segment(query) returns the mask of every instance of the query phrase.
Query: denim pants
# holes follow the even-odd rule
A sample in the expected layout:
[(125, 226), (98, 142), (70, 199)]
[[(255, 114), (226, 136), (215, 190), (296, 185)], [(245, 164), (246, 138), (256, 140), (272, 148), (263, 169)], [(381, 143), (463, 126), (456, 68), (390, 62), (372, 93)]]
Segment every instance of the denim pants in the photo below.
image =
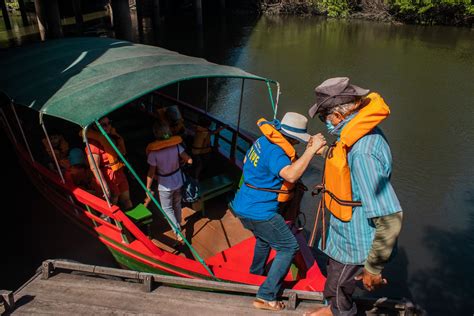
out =
[(280, 214), (276, 213), (271, 219), (262, 221), (239, 217), (244, 227), (252, 231), (256, 238), (256, 242), (252, 264), (250, 269), (250, 273), (260, 275), (264, 274), (266, 264), (271, 248), (275, 249), (277, 253), (274, 259), (266, 279), (257, 292), (257, 297), (265, 300), (272, 301), (276, 300), (282, 285), (284, 278), (287, 274), (295, 254), (299, 250), (298, 242)]
[[(164, 211), (177, 228), (180, 231), (181, 216), (182, 212), (181, 205), (181, 188), (179, 188), (171, 191), (158, 191), (159, 195), (160, 203)], [(174, 233), (177, 233), (175, 229), (173, 228)]]

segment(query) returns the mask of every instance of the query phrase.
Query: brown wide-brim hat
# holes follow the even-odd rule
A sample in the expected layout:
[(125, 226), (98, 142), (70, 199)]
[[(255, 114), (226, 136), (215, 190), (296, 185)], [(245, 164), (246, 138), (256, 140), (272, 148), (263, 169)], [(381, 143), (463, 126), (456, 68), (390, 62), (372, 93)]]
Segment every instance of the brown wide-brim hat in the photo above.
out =
[(367, 95), (370, 91), (349, 83), (349, 77), (334, 77), (326, 80), (315, 88), (316, 99), (316, 103), (312, 105), (308, 112), (309, 116), (312, 118), (319, 113), (326, 113), (330, 111), (330, 109), (338, 105), (354, 101), (359, 97)]

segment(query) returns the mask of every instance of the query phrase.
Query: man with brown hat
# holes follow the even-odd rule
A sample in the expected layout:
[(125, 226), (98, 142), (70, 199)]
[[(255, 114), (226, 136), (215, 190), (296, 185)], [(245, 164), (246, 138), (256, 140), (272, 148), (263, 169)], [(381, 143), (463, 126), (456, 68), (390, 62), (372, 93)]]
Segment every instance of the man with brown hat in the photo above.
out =
[(331, 213), (327, 239), (324, 230), (319, 247), (329, 258), (327, 269), (327, 279), (323, 295), (329, 303), (328, 307), (314, 311), (309, 315), (356, 315), (357, 309), (352, 298), (357, 281), (361, 280), (365, 288), (370, 291), (388, 282), (381, 275), (384, 265), (390, 258), (401, 228), (402, 218), (402, 209), (390, 181), (392, 162), (391, 152), (385, 137), (378, 126), (389, 114), (390, 110), (380, 95), (351, 84), (348, 77), (329, 78), (315, 88), (316, 102), (309, 110), (310, 117), (318, 116), (326, 125), (329, 133), (338, 137), (337, 141), (331, 146), (326, 154), (325, 169), (322, 184), (318, 188), (322, 195), (320, 210), (328, 209)]

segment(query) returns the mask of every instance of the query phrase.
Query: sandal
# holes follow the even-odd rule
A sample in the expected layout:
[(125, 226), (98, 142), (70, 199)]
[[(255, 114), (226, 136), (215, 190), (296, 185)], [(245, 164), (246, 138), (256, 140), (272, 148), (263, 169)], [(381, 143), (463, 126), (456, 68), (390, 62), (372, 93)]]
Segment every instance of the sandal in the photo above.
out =
[(281, 301), (268, 301), (260, 298), (256, 298), (253, 303), (253, 307), (264, 310), (277, 311), (283, 310), (285, 308), (285, 304)]

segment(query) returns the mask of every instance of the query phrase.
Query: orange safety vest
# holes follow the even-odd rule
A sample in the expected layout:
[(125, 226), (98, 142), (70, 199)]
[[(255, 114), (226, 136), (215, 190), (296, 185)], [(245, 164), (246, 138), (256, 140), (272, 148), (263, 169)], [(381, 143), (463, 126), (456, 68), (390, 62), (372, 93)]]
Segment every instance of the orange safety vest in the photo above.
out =
[(197, 126), (192, 147), (192, 154), (197, 155), (204, 154), (208, 153), (212, 151), (210, 140), (211, 133), (209, 129), (201, 126)]
[(146, 152), (147, 156), (150, 152), (154, 151), (158, 151), (169, 147), (175, 146), (179, 144), (183, 141), (181, 137), (179, 136), (171, 136), (171, 137), (165, 140), (156, 140), (148, 145), (146, 148)]
[(352, 208), (356, 206), (361, 206), (360, 201), (352, 201), (352, 192), (350, 170), (347, 159), (347, 152), (356, 142), (370, 132), (390, 114), (390, 110), (388, 106), (380, 95), (376, 93), (370, 93), (367, 97), (370, 101), (366, 106), (362, 108), (354, 118), (347, 123), (342, 130), (339, 140), (328, 151), (325, 162), (322, 190), (325, 206), (334, 216), (342, 221), (350, 221), (352, 217)]
[[(290, 159), (293, 163), (296, 159), (296, 152), (294, 148), (276, 128), (269, 122), (266, 119), (262, 118), (257, 121), (258, 127), (266, 138), (272, 143), (279, 146), (285, 153)], [(278, 202), (286, 202), (292, 199), (293, 196), (292, 191), (295, 184), (285, 181), (283, 181), (282, 187), (278, 190), (260, 188), (256, 187), (247, 183), (244, 183), (248, 186), (254, 189), (266, 191), (274, 192), (278, 193)]]
[[(90, 139), (94, 140), (100, 143), (107, 155), (108, 165), (106, 166), (114, 171), (116, 171), (123, 167), (124, 165), (119, 159), (117, 154), (111, 145), (107, 140), (104, 135), (97, 131), (93, 130), (88, 130), (86, 137)], [(122, 137), (118, 134), (114, 128), (112, 128), (110, 133), (117, 141), (116, 145), (120, 152), (124, 155), (126, 154), (125, 144)]]

